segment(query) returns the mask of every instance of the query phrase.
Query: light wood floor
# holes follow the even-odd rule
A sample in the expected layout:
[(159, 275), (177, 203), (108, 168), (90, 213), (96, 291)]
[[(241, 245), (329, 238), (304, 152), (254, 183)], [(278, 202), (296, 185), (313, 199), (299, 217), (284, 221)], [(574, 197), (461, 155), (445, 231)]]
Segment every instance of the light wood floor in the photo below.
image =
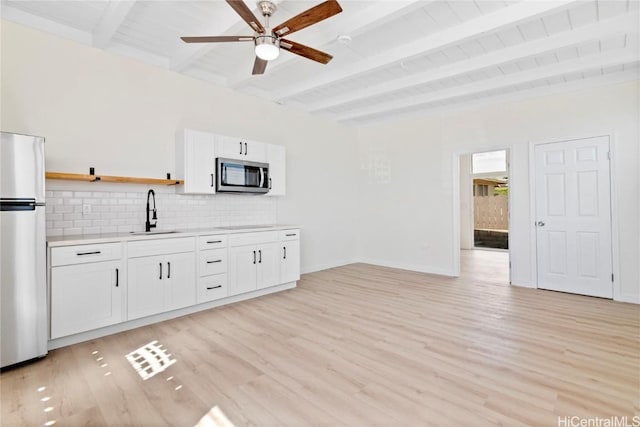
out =
[[(53, 420), (59, 425), (162, 425), (193, 426), (210, 412), (209, 420), (220, 410), (234, 425), (277, 426), (281, 425), (316, 426), (529, 425), (558, 426), (558, 416), (606, 417), (632, 415), (640, 413), (640, 307), (588, 297), (506, 286), (506, 257), (504, 253), (471, 251), (462, 254), (463, 275), (456, 279), (360, 264), (304, 275), (297, 289), (200, 313), (54, 351), (39, 362), (1, 373), (1, 425), (42, 425)], [(177, 363), (144, 382), (124, 356), (154, 339), (167, 348)]]

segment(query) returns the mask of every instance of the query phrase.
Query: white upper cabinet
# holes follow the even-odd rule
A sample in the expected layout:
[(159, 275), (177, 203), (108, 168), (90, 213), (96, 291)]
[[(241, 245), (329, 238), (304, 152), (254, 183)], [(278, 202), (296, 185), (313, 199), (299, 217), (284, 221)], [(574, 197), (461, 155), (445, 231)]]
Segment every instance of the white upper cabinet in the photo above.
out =
[(281, 196), (285, 195), (286, 161), (286, 152), (285, 147), (272, 144), (267, 144), (267, 158), (269, 166), (269, 191), (266, 196)]
[(189, 129), (184, 129), (177, 132), (175, 156), (175, 178), (184, 180), (184, 184), (177, 188), (178, 192), (186, 194), (216, 194), (216, 166), (217, 158), (222, 158), (265, 163), (269, 163), (269, 189), (268, 196), (285, 196), (286, 166), (286, 148), (281, 146)]
[(267, 162), (266, 144), (259, 142), (239, 138), (224, 136), (218, 136), (218, 142), (217, 147), (218, 157), (259, 162)]
[(185, 129), (177, 133), (176, 148), (176, 163), (175, 167), (176, 171), (176, 179), (184, 179), (184, 184), (177, 190), (187, 194), (215, 194), (216, 146), (216, 134), (188, 129)]

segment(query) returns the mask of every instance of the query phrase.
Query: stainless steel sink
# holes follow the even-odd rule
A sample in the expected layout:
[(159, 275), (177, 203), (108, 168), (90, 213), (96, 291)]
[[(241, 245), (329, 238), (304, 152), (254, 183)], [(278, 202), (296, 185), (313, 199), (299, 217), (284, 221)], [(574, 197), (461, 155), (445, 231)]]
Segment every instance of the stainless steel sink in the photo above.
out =
[(167, 234), (178, 233), (178, 231), (174, 230), (172, 231), (160, 231), (140, 232), (130, 232), (130, 234), (135, 235), (150, 235)]

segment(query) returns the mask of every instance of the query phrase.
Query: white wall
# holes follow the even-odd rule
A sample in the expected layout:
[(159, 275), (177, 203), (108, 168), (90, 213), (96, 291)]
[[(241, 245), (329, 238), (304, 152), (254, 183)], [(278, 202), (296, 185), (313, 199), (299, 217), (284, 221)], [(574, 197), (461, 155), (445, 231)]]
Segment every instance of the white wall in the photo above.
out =
[(460, 179), (459, 184), (460, 190), (460, 249), (474, 249), (474, 221), (473, 200), (472, 167), (472, 153), (460, 155), (459, 165), (460, 175)]
[(187, 127), (284, 145), (287, 149), (287, 196), (277, 201), (278, 221), (302, 225), (302, 270), (309, 271), (342, 264), (351, 260), (356, 252), (355, 208), (356, 173), (351, 166), (357, 161), (355, 131), (345, 126), (178, 74), (1, 20), (1, 130), (46, 136), (47, 171), (86, 173), (91, 165), (99, 174), (133, 176), (164, 177), (166, 172), (174, 172), (174, 141), (176, 129)]
[(92, 165), (102, 174), (162, 177), (173, 170), (174, 130), (188, 127), (280, 144), (287, 147), (287, 196), (277, 201), (278, 221), (303, 225), (302, 271), (311, 271), (362, 259), (379, 264), (452, 275), (456, 271), (454, 231), (459, 212), (454, 212), (454, 186), (457, 180), (457, 154), (500, 148), (511, 148), (512, 228), (512, 279), (515, 284), (532, 286), (528, 164), (529, 142), (608, 134), (613, 134), (613, 166), (616, 174), (615, 201), (618, 218), (620, 269), (617, 298), (640, 302), (640, 266), (638, 165), (640, 158), (638, 147), (638, 84), (624, 84), (423, 118), (390, 122), (357, 130), (258, 99), (1, 20), (1, 129), (47, 136), (47, 170), (85, 172)]
[(364, 159), (375, 157), (378, 163), (388, 163), (390, 176), (383, 182), (374, 182), (366, 171), (361, 172), (360, 251), (363, 258), (374, 263), (453, 275), (456, 269), (455, 258), (454, 222), (458, 218), (453, 197), (457, 176), (458, 154), (510, 147), (512, 158), (510, 174), (511, 212), (511, 243), (512, 283), (524, 286), (535, 286), (533, 271), (529, 184), (529, 142), (552, 141), (607, 134), (613, 137), (614, 201), (618, 219), (614, 225), (615, 233), (619, 233), (619, 244), (615, 247), (620, 259), (619, 277), (614, 289), (615, 299), (640, 302), (639, 245), (640, 227), (639, 192), (639, 83), (634, 82), (473, 109), (431, 117), (396, 121), (359, 129), (360, 156)]

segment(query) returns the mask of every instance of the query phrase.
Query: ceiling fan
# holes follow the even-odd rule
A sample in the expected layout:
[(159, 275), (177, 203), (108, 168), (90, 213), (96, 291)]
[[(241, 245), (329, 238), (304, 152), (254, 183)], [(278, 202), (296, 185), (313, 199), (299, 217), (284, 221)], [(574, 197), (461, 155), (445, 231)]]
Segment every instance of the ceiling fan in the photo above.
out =
[(184, 42), (189, 43), (243, 42), (254, 41), (256, 56), (252, 74), (264, 74), (268, 61), (278, 58), (280, 49), (281, 48), (300, 56), (325, 64), (331, 60), (332, 56), (326, 53), (281, 37), (300, 30), (342, 12), (342, 8), (336, 0), (328, 0), (301, 13), (273, 28), (269, 27), (269, 19), (276, 10), (276, 6), (272, 1), (262, 0), (257, 2), (259, 10), (264, 17), (265, 25), (261, 25), (257, 18), (242, 0), (225, 0), (234, 10), (255, 31), (253, 36), (208, 36), (180, 37)]

